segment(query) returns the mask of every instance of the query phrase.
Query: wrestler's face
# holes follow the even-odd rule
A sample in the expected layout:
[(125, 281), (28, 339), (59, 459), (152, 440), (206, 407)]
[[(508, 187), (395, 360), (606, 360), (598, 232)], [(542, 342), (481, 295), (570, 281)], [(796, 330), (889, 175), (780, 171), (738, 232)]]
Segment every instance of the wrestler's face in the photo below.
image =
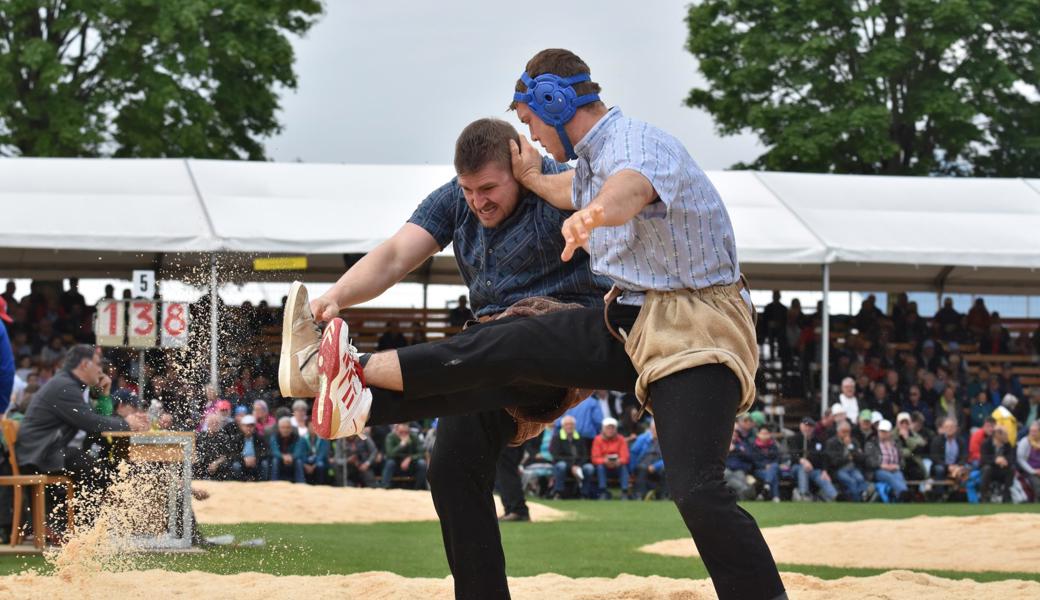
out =
[(493, 228), (499, 225), (515, 211), (519, 198), (520, 186), (513, 176), (510, 167), (493, 161), (474, 172), (458, 176), (458, 181), (463, 190), (466, 201), (470, 209), (477, 217), (484, 227)]
[(528, 126), (531, 141), (539, 143), (557, 162), (566, 162), (568, 159), (561, 140), (555, 128), (545, 123), (524, 103), (517, 103), (516, 108), (517, 115), (521, 122)]

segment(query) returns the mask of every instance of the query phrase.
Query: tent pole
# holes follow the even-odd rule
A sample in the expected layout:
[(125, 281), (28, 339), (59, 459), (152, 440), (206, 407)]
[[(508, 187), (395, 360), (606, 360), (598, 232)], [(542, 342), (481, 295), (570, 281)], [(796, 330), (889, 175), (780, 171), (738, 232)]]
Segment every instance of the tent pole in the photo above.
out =
[(218, 312), (217, 314), (218, 294), (217, 261), (215, 252), (210, 254), (210, 372), (210, 383), (215, 386), (219, 386), (218, 375)]
[(829, 377), (829, 336), (830, 332), (829, 321), (829, 304), (830, 282), (830, 273), (829, 264), (825, 263), (823, 266), (823, 297), (821, 310), (822, 314), (821, 319), (822, 330), (821, 335), (821, 377), (820, 388), (821, 410), (820, 414), (822, 418), (825, 414), (828, 405)]

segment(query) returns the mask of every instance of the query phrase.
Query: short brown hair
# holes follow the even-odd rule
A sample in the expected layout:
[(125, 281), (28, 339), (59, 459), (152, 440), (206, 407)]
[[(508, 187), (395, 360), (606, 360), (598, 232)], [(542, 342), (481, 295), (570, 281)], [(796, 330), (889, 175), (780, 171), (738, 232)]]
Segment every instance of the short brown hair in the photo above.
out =
[(476, 172), (491, 162), (497, 162), (509, 169), (511, 165), (510, 139), (519, 143), (519, 135), (512, 125), (502, 120), (490, 118), (484, 118), (471, 123), (462, 131), (457, 140), (455, 148), (454, 165), (458, 176)]
[[(568, 77), (580, 74), (592, 74), (589, 66), (579, 57), (571, 51), (564, 49), (546, 49), (539, 52), (529, 60), (524, 71), (532, 78), (548, 73), (563, 77)], [(578, 96), (601, 92), (600, 84), (591, 81), (576, 84), (572, 87)], [(518, 78), (514, 91), (522, 93), (527, 91), (527, 86)], [(509, 105), (509, 110), (516, 110), (516, 100)], [(601, 103), (595, 102), (586, 106), (594, 106)]]

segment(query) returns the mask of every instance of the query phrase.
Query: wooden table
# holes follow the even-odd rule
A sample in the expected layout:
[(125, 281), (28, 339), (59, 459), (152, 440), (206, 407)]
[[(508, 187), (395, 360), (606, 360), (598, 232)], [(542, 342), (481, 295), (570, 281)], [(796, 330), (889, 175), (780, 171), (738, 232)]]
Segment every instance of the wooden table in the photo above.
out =
[[(127, 460), (131, 463), (166, 465), (170, 476), (167, 494), (167, 512), (168, 516), (167, 531), (159, 536), (130, 535), (130, 544), (139, 550), (161, 550), (186, 549), (191, 547), (192, 518), (191, 513), (191, 484), (195, 434), (190, 432), (148, 431), (144, 432), (105, 432), (101, 434), (112, 441), (114, 458)], [(178, 498), (182, 504), (178, 510)], [(176, 535), (179, 528), (182, 535)], [(176, 475), (180, 468), (180, 478)]]

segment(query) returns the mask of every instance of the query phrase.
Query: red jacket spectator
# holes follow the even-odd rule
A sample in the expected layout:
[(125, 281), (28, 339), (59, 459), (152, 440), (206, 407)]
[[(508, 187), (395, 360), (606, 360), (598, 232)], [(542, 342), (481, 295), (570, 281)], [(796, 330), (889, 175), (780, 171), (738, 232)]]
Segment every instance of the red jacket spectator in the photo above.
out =
[(618, 462), (623, 465), (629, 463), (630, 456), (628, 446), (623, 436), (615, 435), (609, 439), (605, 438), (602, 434), (598, 434), (593, 441), (591, 455), (591, 462), (595, 465), (605, 464), (607, 455), (618, 454)]
[(983, 426), (976, 429), (971, 435), (969, 440), (968, 461), (971, 463), (977, 463), (981, 458), (981, 447), (985, 440), (992, 435), (994, 424), (993, 419), (987, 419)]

